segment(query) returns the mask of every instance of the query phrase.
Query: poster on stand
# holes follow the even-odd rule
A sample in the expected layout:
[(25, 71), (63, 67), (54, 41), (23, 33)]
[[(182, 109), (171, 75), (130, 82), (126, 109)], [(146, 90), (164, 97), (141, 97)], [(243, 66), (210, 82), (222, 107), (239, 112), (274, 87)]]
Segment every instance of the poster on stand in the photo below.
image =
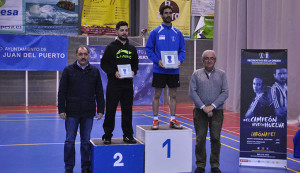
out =
[(240, 153), (239, 164), (242, 166), (252, 166), (271, 167), (286, 168), (287, 164), (287, 93), (288, 89), (287, 84), (287, 50), (263, 50), (245, 49), (241, 51), (241, 106), (240, 129)]

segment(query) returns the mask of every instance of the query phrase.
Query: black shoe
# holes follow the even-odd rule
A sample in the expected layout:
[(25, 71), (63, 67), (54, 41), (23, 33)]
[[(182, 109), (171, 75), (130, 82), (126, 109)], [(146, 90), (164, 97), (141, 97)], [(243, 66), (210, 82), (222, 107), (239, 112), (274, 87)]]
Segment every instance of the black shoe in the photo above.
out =
[(123, 139), (124, 142), (127, 143), (135, 144), (136, 142), (136, 140), (132, 137), (130, 137), (124, 136)]
[(110, 144), (111, 144), (111, 139), (106, 138), (106, 140), (105, 138), (103, 143), (107, 145)]
[(107, 145), (110, 144), (111, 144), (111, 138), (112, 134), (110, 137), (103, 135), (102, 137), (103, 143)]
[(221, 173), (220, 169), (217, 167), (213, 168), (211, 168), (212, 173)]
[(67, 169), (66, 168), (65, 173), (73, 173), (73, 170), (71, 169)]
[(82, 173), (91, 173), (90, 169), (84, 169), (83, 168)]
[(195, 171), (195, 173), (202, 173), (206, 170), (205, 169), (201, 167), (197, 167)]

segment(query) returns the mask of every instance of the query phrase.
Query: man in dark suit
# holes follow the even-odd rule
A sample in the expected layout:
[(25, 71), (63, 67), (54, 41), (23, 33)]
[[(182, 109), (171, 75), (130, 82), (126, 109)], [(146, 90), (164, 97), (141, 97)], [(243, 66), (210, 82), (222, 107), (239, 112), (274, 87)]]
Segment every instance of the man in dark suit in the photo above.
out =
[(65, 173), (72, 173), (75, 165), (75, 141), (78, 127), (80, 123), (81, 150), (81, 163), (82, 173), (87, 173), (91, 172), (91, 162), (90, 158), (91, 154), (91, 148), (90, 137), (93, 124), (93, 118), (95, 115), (97, 106), (97, 116), (98, 120), (101, 119), (104, 113), (104, 105), (105, 107), (101, 76), (99, 70), (95, 67), (89, 64), (89, 50), (87, 46), (79, 46), (76, 50), (76, 56), (77, 60), (72, 64), (65, 68), (62, 74), (59, 87), (58, 98), (58, 111), (61, 118), (65, 120), (66, 138), (64, 148)]

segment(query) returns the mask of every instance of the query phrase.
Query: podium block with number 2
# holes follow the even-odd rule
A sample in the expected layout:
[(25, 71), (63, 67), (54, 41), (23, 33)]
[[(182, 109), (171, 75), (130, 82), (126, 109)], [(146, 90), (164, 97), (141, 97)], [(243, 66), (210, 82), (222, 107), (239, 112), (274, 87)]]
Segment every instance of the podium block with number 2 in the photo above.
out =
[(108, 145), (103, 144), (102, 139), (91, 139), (92, 147), (92, 169), (94, 173), (120, 173), (135, 172), (139, 173), (144, 171), (144, 144), (137, 142), (137, 144), (125, 144), (121, 138), (112, 138), (112, 144)]
[(188, 128), (184, 127), (183, 129), (172, 129), (167, 125), (160, 125), (158, 130), (151, 130), (151, 126), (147, 125), (140, 125), (142, 126), (137, 126), (136, 133), (137, 138), (145, 144), (145, 173), (153, 173), (181, 172), (192, 172), (192, 130)]

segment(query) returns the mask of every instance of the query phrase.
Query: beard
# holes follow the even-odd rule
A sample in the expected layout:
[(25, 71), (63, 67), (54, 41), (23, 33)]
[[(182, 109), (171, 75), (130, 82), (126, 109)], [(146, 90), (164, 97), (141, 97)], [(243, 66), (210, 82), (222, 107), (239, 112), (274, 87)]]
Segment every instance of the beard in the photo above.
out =
[[(126, 41), (127, 39), (127, 35), (121, 35), (123, 36), (119, 35), (118, 34), (118, 38), (122, 41)], [(123, 37), (124, 36), (126, 37)]]
[(169, 17), (163, 17), (164, 24), (165, 23), (167, 23), (168, 24), (172, 22), (172, 18), (168, 16)]

